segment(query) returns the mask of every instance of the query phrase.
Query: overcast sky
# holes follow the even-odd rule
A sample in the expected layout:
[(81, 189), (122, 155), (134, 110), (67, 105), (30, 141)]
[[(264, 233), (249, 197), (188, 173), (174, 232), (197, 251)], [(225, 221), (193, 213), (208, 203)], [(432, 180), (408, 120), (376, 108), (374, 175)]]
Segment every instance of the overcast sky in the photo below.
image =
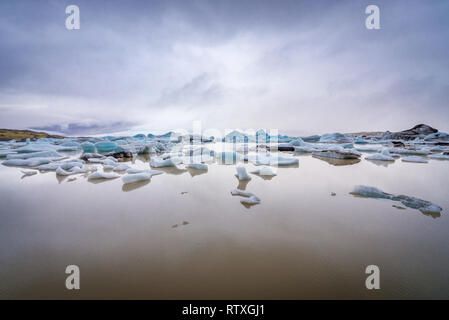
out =
[[(375, 1), (226, 0), (100, 1), (22, 1), (2, 0), (0, 4), (0, 128), (42, 128), (74, 134), (88, 134), (130, 130), (134, 132), (160, 132), (176, 128), (192, 128), (192, 121), (200, 120), (203, 128), (278, 129), (281, 133), (300, 134), (370, 130), (402, 130), (419, 123), (426, 123), (444, 131), (449, 131), (449, 1)], [(365, 7), (373, 3), (380, 7), (381, 30), (365, 29)], [(74, 3), (80, 7), (81, 30), (67, 30), (65, 7)]]

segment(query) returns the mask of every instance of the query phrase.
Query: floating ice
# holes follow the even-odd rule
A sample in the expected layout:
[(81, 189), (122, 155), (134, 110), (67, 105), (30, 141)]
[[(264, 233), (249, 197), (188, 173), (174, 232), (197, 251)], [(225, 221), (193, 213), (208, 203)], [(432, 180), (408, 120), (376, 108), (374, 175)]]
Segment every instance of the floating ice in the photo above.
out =
[(449, 134), (444, 132), (435, 132), (430, 134), (425, 137), (424, 136), (424, 140), (435, 140), (433, 139), (448, 140), (449, 138)]
[(361, 156), (360, 152), (355, 149), (346, 149), (341, 146), (335, 145), (334, 146), (330, 146), (326, 149), (320, 151), (316, 151), (312, 153), (313, 156), (320, 157), (330, 158), (341, 159), (357, 159)]
[(365, 140), (364, 140), (362, 136), (361, 135), (357, 137), (356, 138), (354, 141), (355, 144), (367, 144), (370, 142)]
[(12, 154), (16, 154), (16, 152), (11, 150), (0, 150), (0, 158), (5, 158), (8, 156), (6, 155)]
[(90, 174), (88, 177), (88, 179), (112, 179), (120, 177), (120, 175), (116, 173), (112, 172), (97, 172)]
[(395, 160), (390, 154), (388, 149), (386, 148), (384, 148), (381, 153), (374, 154), (366, 157), (364, 158), (368, 160), (385, 161), (395, 161)]
[(63, 158), (63, 156), (55, 151), (43, 151), (39, 152), (28, 153), (16, 154), (8, 154), (6, 158), (9, 160), (10, 159), (20, 159), (39, 158), (51, 157), (54, 158)]
[(425, 158), (417, 156), (410, 156), (400, 159), (404, 162), (408, 162), (421, 163), (428, 163), (428, 160)]
[(425, 155), (429, 154), (429, 151), (427, 150), (418, 150), (399, 148), (391, 148), (390, 147), (389, 152), (393, 154), (410, 155)]
[(86, 141), (82, 143), (81, 146), (84, 152), (95, 152), (95, 145), (93, 143)]
[(74, 174), (65, 170), (60, 167), (59, 166), (56, 170), (56, 175), (67, 176), (72, 174)]
[(449, 160), (449, 155), (439, 154), (432, 154), (428, 156), (428, 158), (442, 160)]
[(404, 205), (410, 208), (417, 209), (424, 213), (429, 214), (438, 214), (442, 211), (441, 207), (428, 201), (413, 197), (404, 195), (400, 195), (396, 196), (392, 194), (386, 193), (374, 187), (366, 186), (356, 186), (350, 194), (357, 196), (370, 198), (385, 199), (396, 201), (400, 201)]
[(122, 180), (124, 184), (132, 183), (135, 182), (148, 180), (154, 175), (158, 175), (163, 173), (162, 171), (154, 170), (145, 170), (145, 171), (137, 173), (129, 173), (122, 177)]
[(117, 149), (117, 145), (115, 142), (109, 141), (103, 141), (95, 143), (95, 146), (99, 153), (100, 152), (108, 152), (113, 151)]
[(150, 159), (150, 163), (151, 167), (156, 167), (154, 168), (161, 167), (170, 167), (175, 166), (182, 163), (182, 159), (178, 157), (170, 158), (163, 159), (162, 157), (151, 157)]
[(349, 192), (354, 195), (362, 197), (377, 198), (391, 199), (394, 196), (392, 195), (384, 192), (374, 187), (368, 186), (359, 185), (355, 187), (354, 188), (352, 192)]
[(113, 171), (124, 171), (130, 168), (130, 166), (126, 164), (122, 163), (121, 163), (117, 165), (113, 168)]
[(251, 205), (258, 204), (261, 202), (260, 198), (259, 198), (252, 193), (247, 191), (236, 189), (235, 189), (230, 193), (234, 196), (239, 196), (246, 197), (246, 199), (242, 199), (239, 201), (243, 204)]
[(38, 171), (34, 170), (21, 170), (21, 171), (25, 176), (29, 176), (34, 175), (38, 173)]
[(263, 166), (263, 167), (259, 169), (252, 172), (250, 173), (257, 174), (263, 176), (276, 176), (277, 174), (269, 167)]
[(356, 148), (357, 151), (362, 152), (380, 152), (382, 151), (382, 147), (370, 146), (366, 147), (360, 147)]
[(33, 167), (49, 163), (54, 159), (52, 158), (32, 158), (28, 159), (16, 159), (6, 160), (1, 164), (8, 166), (24, 166)]
[(235, 169), (237, 169), (237, 176), (239, 180), (251, 180), (251, 178), (246, 171), (246, 168), (242, 166), (239, 166)]
[(239, 201), (244, 204), (252, 205), (259, 204), (261, 202), (260, 198), (256, 197), (258, 196), (253, 195), (248, 198), (242, 199)]
[(332, 143), (349, 143), (353, 141), (351, 138), (344, 135), (340, 133), (333, 133), (329, 134), (325, 134), (321, 136), (319, 142)]

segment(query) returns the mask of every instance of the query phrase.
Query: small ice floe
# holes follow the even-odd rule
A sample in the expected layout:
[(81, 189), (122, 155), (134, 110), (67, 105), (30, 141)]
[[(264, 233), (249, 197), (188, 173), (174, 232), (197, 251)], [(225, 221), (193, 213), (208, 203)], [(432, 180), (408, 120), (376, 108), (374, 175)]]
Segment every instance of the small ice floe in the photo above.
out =
[(86, 141), (82, 143), (81, 144), (81, 148), (82, 148), (84, 152), (95, 152), (95, 145), (93, 143)]
[(449, 155), (439, 154), (432, 154), (427, 157), (431, 159), (444, 160), (449, 160)]
[(208, 166), (207, 164), (197, 163), (192, 163), (187, 165), (188, 168), (192, 168), (198, 170), (208, 170)]
[(34, 175), (38, 173), (38, 171), (34, 170), (21, 170), (22, 174), (25, 176), (30, 176)]
[(130, 168), (130, 166), (124, 163), (120, 163), (113, 167), (113, 171), (125, 171)]
[(261, 202), (260, 198), (259, 198), (252, 193), (247, 191), (236, 189), (235, 189), (230, 193), (234, 196), (241, 196), (246, 198), (240, 200), (241, 203), (247, 205), (253, 205), (258, 204)]
[(151, 167), (157, 168), (160, 167), (172, 167), (182, 163), (182, 159), (180, 157), (166, 158), (165, 159), (161, 157), (151, 157), (150, 159), (150, 163)]
[(60, 167), (59, 166), (56, 170), (56, 175), (65, 176), (67, 176), (72, 174), (74, 174), (70, 172), (65, 170)]
[(90, 174), (88, 177), (88, 179), (112, 179), (120, 177), (120, 175), (114, 172), (97, 172)]
[(367, 147), (359, 147), (355, 148), (357, 151), (362, 152), (380, 152), (382, 151), (382, 147), (376, 146), (369, 146)]
[(404, 195), (395, 195), (384, 192), (381, 190), (374, 187), (366, 186), (362, 186), (360, 185), (355, 187), (351, 194), (355, 196), (370, 198), (384, 199), (401, 202), (404, 206), (418, 210), (425, 214), (429, 214), (434, 217), (438, 217), (442, 209), (441, 207), (428, 201), (413, 197)]
[(315, 151), (319, 151), (314, 147), (310, 146), (294, 146), (294, 151), (297, 153), (311, 153)]
[(428, 160), (425, 158), (418, 156), (407, 156), (409, 157), (403, 157), (401, 160), (404, 162), (423, 163), (428, 163)]
[(18, 166), (33, 167), (41, 165), (50, 163), (53, 159), (54, 158), (31, 158), (29, 159), (14, 159), (6, 160), (1, 164), (8, 166)]
[(272, 168), (265, 166), (263, 166), (263, 167), (252, 172), (250, 173), (256, 174), (262, 176), (274, 176), (278, 175), (272, 170)]
[(356, 137), (354, 141), (355, 144), (367, 144), (370, 142), (366, 140), (362, 137), (364, 136), (359, 135), (361, 136)]
[(80, 156), (80, 160), (81, 159), (85, 161), (88, 161), (90, 159), (103, 159), (107, 158), (103, 155), (96, 153), (84, 153)]
[(11, 150), (0, 150), (0, 158), (3, 159), (1, 158), (5, 158), (10, 154), (16, 154), (16, 152)]
[(248, 174), (245, 167), (241, 166), (239, 166), (235, 169), (237, 169), (237, 173), (236, 175), (239, 180), (251, 180), (251, 178)]
[(124, 184), (134, 183), (134, 182), (150, 180), (152, 176), (153, 175), (148, 172), (142, 172), (144, 173), (127, 174), (122, 177), (122, 180)]
[(385, 161), (395, 161), (395, 160), (390, 154), (388, 149), (386, 148), (384, 149), (383, 149), (381, 153), (372, 154), (372, 155), (366, 157), (364, 158), (368, 160)]
[(130, 168), (126, 170), (127, 175), (128, 174), (134, 174), (147, 173), (151, 175), (158, 175), (164, 173), (163, 171), (158, 170), (144, 169), (140, 169)]
[(47, 157), (54, 158), (63, 158), (63, 156), (57, 152), (55, 151), (44, 151), (40, 152), (27, 153), (13, 154), (8, 154), (6, 157), (7, 160), (16, 159), (21, 159), (40, 158), (49, 158)]
[(420, 150), (413, 149), (397, 148), (389, 148), (389, 152), (392, 154), (409, 155), (428, 155), (429, 153), (429, 151), (424, 149)]
[(343, 134), (339, 133), (330, 133), (326, 134), (325, 134), (320, 137), (319, 142), (330, 143), (352, 143), (353, 141), (353, 139)]
[[(64, 170), (62, 167), (58, 167), (56, 170), (56, 175), (65, 176), (71, 175), (74, 174), (85, 173), (88, 171), (87, 168), (82, 168), (78, 166), (74, 166), (68, 170)], [(90, 167), (89, 169), (91, 169)]]
[(96, 143), (95, 142), (95, 146), (99, 153), (100, 152), (108, 152), (116, 150), (118, 146), (117, 145), (115, 142), (109, 141), (101, 141)]
[(320, 151), (316, 151), (312, 153), (313, 156), (320, 157), (328, 158), (343, 159), (359, 159), (361, 155), (356, 149), (347, 149), (336, 145)]

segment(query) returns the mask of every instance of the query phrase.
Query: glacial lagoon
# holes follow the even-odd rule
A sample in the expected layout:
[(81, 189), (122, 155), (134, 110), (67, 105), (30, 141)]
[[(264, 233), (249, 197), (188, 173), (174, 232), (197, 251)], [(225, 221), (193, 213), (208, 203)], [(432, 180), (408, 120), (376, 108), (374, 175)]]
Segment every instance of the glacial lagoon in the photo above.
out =
[[(234, 164), (209, 163), (207, 171), (188, 168), (184, 165), (156, 168), (164, 173), (152, 176), (150, 180), (126, 184), (120, 179), (87, 179), (87, 172), (61, 177), (50, 171), (26, 176), (20, 171), (32, 169), (0, 165), (0, 202), (2, 207), (0, 229), (0, 264), (1, 298), (35, 298), (88, 299), (93, 298), (180, 299), (259, 299), (348, 298), (365, 299), (388, 298), (449, 298), (449, 196), (448, 191), (449, 161), (429, 159), (427, 163), (369, 161), (364, 158), (373, 153), (363, 152), (360, 160), (345, 160), (315, 157), (308, 153), (282, 152), (282, 157), (299, 159), (297, 165), (273, 168), (277, 176), (266, 177), (250, 173), (262, 167), (244, 161)], [(424, 213), (390, 200), (358, 197), (351, 194), (356, 185), (373, 186), (385, 192), (413, 196), (436, 204), (442, 208), (441, 213)], [(73, 264), (79, 266), (81, 274), (81, 290), (70, 291), (65, 288), (65, 267)], [(381, 290), (366, 290), (365, 285), (365, 267), (373, 264), (379, 266), (381, 274)], [(261, 199), (260, 204), (250, 206), (240, 203), (242, 197), (231, 195), (233, 189), (249, 191)], [(150, 169), (151, 155), (136, 155), (128, 164), (134, 169)], [(240, 181), (236, 177), (238, 165), (244, 166), (252, 180)], [(77, 159), (82, 153), (60, 151), (66, 157)], [(224, 147), (222, 143), (203, 145), (214, 150)], [(92, 164), (101, 170), (102, 163)]]

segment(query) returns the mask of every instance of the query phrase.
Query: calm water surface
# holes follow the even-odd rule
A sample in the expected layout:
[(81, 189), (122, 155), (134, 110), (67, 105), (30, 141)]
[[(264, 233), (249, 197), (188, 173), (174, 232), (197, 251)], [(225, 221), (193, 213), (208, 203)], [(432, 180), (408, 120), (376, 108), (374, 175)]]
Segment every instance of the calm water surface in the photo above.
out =
[[(277, 168), (278, 175), (267, 181), (255, 175), (248, 184), (240, 184), (235, 175), (235, 165), (211, 164), (207, 173), (170, 168), (162, 175), (154, 176), (149, 183), (139, 183), (124, 187), (121, 179), (92, 183), (80, 174), (74, 182), (50, 172), (23, 178), (18, 168), (0, 166), (0, 298), (88, 298), (209, 299), (244, 299), (356, 298), (363, 299), (390, 298), (449, 298), (449, 161), (430, 160), (428, 164), (396, 162), (385, 167), (366, 160), (350, 165), (336, 165), (310, 156), (285, 154), (300, 158), (298, 167)], [(444, 208), (440, 216), (431, 216), (412, 209), (400, 210), (391, 206), (396, 202), (352, 197), (349, 193), (358, 184), (374, 186), (391, 193), (414, 196), (434, 202)], [(81, 289), (76, 291), (65, 290), (65, 267), (71, 264), (79, 265), (81, 272)], [(379, 266), (381, 273), (381, 289), (376, 291), (365, 290), (365, 267), (371, 264)], [(229, 192), (239, 186), (262, 198), (262, 203), (248, 208)], [(138, 157), (133, 167), (149, 168), (148, 158)], [(248, 172), (258, 168), (246, 162)]]

